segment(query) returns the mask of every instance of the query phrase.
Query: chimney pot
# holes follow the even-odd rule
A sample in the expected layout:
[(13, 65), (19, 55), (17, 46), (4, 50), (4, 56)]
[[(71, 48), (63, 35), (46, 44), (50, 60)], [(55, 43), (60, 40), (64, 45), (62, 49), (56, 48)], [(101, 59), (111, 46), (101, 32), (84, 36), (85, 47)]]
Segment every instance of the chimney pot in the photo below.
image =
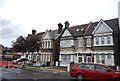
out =
[(63, 26), (60, 22), (58, 25), (58, 33), (59, 35), (62, 31), (62, 28)]
[(69, 25), (70, 25), (68, 21), (65, 22), (65, 27), (69, 27)]

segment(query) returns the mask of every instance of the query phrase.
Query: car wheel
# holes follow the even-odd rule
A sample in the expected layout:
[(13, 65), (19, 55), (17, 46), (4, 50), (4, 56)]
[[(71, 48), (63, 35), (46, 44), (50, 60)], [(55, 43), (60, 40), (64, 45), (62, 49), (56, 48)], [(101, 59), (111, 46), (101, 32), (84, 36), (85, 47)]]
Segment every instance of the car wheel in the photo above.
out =
[(115, 77), (114, 81), (120, 81), (120, 77), (116, 78)]
[(84, 78), (83, 74), (77, 74), (76, 79), (79, 81), (83, 81), (84, 79)]

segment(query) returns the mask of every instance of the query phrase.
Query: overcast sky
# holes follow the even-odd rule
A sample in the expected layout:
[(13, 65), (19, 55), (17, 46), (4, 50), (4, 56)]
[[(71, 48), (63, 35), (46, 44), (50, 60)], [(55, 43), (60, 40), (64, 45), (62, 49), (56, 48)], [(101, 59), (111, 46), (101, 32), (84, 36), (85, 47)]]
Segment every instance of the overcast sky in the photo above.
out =
[(14, 40), (19, 36), (21, 35), (23, 36), (27, 36), (27, 34), (31, 33), (32, 28), (33, 29), (37, 30), (37, 33), (40, 32), (51, 29), (53, 30), (57, 29), (57, 24), (60, 23), (64, 24), (65, 21), (69, 21), (70, 25), (71, 26), (72, 26), (89, 23), (91, 21), (93, 22), (98, 21), (101, 19), (106, 20), (116, 18), (118, 17), (118, 3), (120, 0), (0, 0), (0, 36), (2, 40), (0, 40), (0, 44), (2, 44), (5, 46), (10, 47), (12, 43), (10, 42)]

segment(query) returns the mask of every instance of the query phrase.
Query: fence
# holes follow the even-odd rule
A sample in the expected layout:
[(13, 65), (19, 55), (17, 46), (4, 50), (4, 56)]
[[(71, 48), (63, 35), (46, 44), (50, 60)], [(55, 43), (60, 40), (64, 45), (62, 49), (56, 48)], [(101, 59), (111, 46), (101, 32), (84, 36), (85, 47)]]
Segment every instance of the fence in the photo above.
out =
[(18, 67), (18, 64), (15, 64), (11, 61), (0, 60), (0, 66), (11, 67), (16, 67), (14, 68)]

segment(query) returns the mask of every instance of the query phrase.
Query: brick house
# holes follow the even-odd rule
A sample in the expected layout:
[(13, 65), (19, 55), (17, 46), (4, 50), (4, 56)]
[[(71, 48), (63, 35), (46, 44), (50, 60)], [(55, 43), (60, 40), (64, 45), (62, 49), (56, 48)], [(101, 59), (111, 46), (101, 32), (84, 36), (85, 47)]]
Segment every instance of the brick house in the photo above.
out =
[(78, 63), (79, 62), (87, 62), (100, 63), (105, 64), (109, 66), (116, 66), (117, 62), (118, 63), (116, 59), (119, 55), (119, 50), (115, 48), (118, 48), (118, 40), (119, 42), (118, 35), (118, 29), (119, 27), (118, 18), (114, 19), (106, 20), (105, 21), (101, 19), (99, 22), (91, 22), (87, 24), (80, 25), (71, 27), (69, 27), (69, 23), (66, 25), (62, 32), (60, 36), (60, 54), (59, 56), (60, 66), (68, 66), (66, 65), (72, 62)]
[(53, 63), (54, 59), (53, 58), (53, 51), (54, 45), (53, 47), (55, 40), (56, 36), (57, 38), (58, 33), (57, 32), (59, 31), (55, 30), (46, 30), (46, 31), (43, 36), (42, 39), (42, 44), (41, 53), (41, 57), (40, 61), (45, 62), (49, 62)]
[(61, 32), (62, 31), (62, 27), (63, 27), (61, 23), (59, 23), (58, 26), (58, 30), (46, 30), (46, 31), (43, 36), (42, 39), (42, 47), (40, 51), (41, 51), (41, 57), (40, 61), (45, 62), (50, 62), (51, 65), (55, 65), (56, 61), (60, 61), (58, 60), (59, 58), (58, 59), (59, 55), (59, 47), (60, 41), (59, 43), (59, 38), (57, 38)]

